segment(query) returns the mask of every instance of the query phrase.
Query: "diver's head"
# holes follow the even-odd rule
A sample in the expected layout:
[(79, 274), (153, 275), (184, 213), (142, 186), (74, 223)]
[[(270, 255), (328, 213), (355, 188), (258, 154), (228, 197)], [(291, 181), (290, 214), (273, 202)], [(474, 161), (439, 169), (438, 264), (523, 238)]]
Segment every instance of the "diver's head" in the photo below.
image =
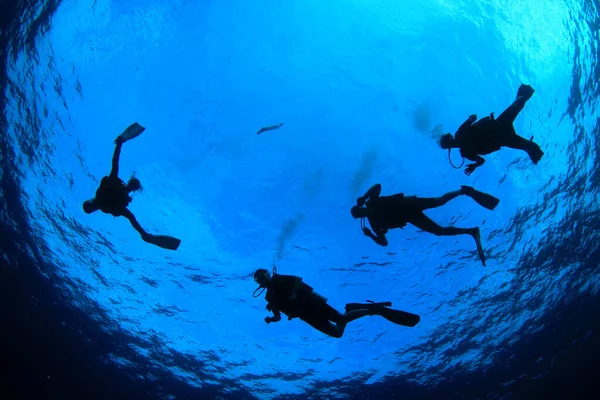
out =
[(356, 205), (351, 208), (351, 212), (352, 216), (356, 219), (361, 218), (367, 218), (369, 215), (369, 209), (365, 207), (360, 207)]
[(450, 149), (456, 147), (455, 140), (454, 136), (452, 134), (448, 133), (443, 135), (442, 135), (439, 141), (440, 145), (443, 149)]
[(254, 274), (254, 281), (260, 285), (260, 287), (267, 287), (271, 280), (271, 277), (269, 271), (265, 269), (258, 269)]
[(127, 184), (127, 188), (128, 192), (140, 191), (142, 190), (142, 186), (140, 180), (134, 177), (131, 177)]
[(83, 204), (83, 209), (86, 214), (90, 214), (98, 210), (99, 208), (99, 206), (98, 206), (95, 198), (85, 201)]

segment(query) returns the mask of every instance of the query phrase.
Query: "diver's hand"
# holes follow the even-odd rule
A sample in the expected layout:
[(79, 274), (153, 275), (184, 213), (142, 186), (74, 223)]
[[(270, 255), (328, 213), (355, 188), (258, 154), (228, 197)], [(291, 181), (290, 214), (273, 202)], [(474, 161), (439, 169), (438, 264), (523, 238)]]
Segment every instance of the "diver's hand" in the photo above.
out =
[(465, 171), (465, 175), (469, 176), (474, 172), (477, 167), (477, 164), (473, 163), (466, 166)]
[(142, 234), (141, 236), (144, 241), (147, 242), (149, 241), (147, 240), (149, 240), (154, 236), (151, 234)]
[(469, 116), (468, 120), (472, 122), (475, 122), (477, 119), (477, 115), (473, 114)]
[(364, 235), (369, 237), (373, 236), (373, 234), (370, 230), (369, 228), (365, 227), (361, 230), (363, 230)]
[(272, 317), (265, 317), (265, 322), (268, 324), (272, 322)]
[(366, 202), (365, 198), (361, 196), (362, 197), (358, 197), (356, 202), (359, 207), (362, 207), (365, 203)]

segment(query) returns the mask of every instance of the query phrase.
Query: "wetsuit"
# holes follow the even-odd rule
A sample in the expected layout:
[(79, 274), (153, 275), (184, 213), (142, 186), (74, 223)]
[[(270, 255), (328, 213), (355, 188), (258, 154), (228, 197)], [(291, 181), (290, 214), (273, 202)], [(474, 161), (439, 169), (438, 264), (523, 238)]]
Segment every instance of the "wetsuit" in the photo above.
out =
[(102, 179), (100, 185), (96, 192), (95, 200), (98, 205), (100, 210), (105, 213), (110, 214), (116, 217), (123, 216), (127, 206), (131, 203), (132, 199), (129, 195), (126, 185), (120, 178), (107, 176)]
[(463, 123), (455, 135), (457, 143), (460, 148), (460, 153), (464, 158), (471, 159), (478, 155), (488, 155), (501, 149), (503, 137), (508, 135), (507, 129), (512, 127), (512, 133), (516, 135), (511, 123), (509, 127), (500, 125), (489, 117), (485, 117), (472, 124), (470, 120)]
[(272, 311), (278, 311), (288, 316), (289, 319), (295, 318), (299, 318), (310, 325), (319, 330), (324, 331), (328, 329), (331, 324), (331, 321), (338, 322), (342, 319), (340, 313), (328, 304), (326, 299), (315, 293), (312, 287), (302, 282), (300, 287), (297, 292), (296, 299), (290, 299), (298, 277), (294, 276), (274, 274), (272, 278), (271, 284), (266, 293), (266, 299), (268, 303), (268, 309)]
[(404, 228), (408, 222), (418, 227), (429, 219), (422, 211), (439, 206), (433, 201), (437, 199), (420, 198), (413, 196), (408, 196), (401, 193), (389, 196), (381, 196), (373, 198), (366, 203), (366, 207), (374, 211), (368, 218), (369, 223), (376, 234), (385, 234), (389, 229)]

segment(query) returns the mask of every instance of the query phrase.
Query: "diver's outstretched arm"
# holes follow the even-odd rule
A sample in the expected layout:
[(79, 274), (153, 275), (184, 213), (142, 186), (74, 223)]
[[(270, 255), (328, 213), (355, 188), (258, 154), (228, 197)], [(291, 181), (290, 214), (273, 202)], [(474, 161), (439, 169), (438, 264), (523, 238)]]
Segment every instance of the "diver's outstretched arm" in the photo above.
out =
[(110, 177), (114, 178), (118, 178), (119, 166), (119, 161), (121, 149), (123, 142), (117, 140), (115, 149), (112, 160), (112, 168), (110, 173)]
[(277, 310), (273, 310), (274, 317), (267, 317), (265, 318), (265, 322), (268, 324), (272, 322), (279, 322), (281, 319), (281, 313)]
[(122, 216), (123, 216), (129, 220), (134, 229), (139, 232), (143, 239), (148, 237), (149, 235), (141, 226), (138, 222), (133, 214), (126, 207), (125, 210), (122, 214)]
[(470, 164), (467, 165), (465, 169), (465, 174), (468, 176), (472, 174), (475, 170), (477, 168), (481, 166), (485, 163), (485, 159), (478, 155), (474, 155), (464, 154), (461, 150), (461, 155), (463, 155), (463, 157), (472, 161), (474, 161), (474, 163)]
[(365, 227), (363, 229), (363, 233), (367, 236), (371, 238), (374, 242), (382, 246), (387, 246), (388, 244), (387, 238), (386, 238), (385, 234), (381, 233), (376, 234), (378, 235), (373, 234), (369, 228)]

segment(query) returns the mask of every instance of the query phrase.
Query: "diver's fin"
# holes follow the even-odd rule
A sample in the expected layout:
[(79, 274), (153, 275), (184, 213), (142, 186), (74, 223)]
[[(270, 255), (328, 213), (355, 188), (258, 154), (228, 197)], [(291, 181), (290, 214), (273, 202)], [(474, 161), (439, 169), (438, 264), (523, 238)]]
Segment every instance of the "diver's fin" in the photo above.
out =
[(365, 309), (372, 310), (384, 307), (389, 307), (393, 304), (390, 302), (380, 302), (378, 303), (370, 302), (368, 303), (350, 303), (346, 304), (345, 308), (346, 312), (352, 311), (354, 310)]
[(386, 308), (381, 308), (378, 312), (378, 314), (393, 323), (400, 325), (409, 327), (413, 327), (417, 325), (420, 321), (420, 316), (418, 315), (403, 311)]
[(483, 248), (481, 243), (480, 232), (479, 228), (476, 228), (476, 232), (474, 236), (475, 242), (476, 240), (477, 251), (481, 261), (484, 267), (486, 266), (486, 260)]
[(494, 210), (497, 205), (499, 204), (500, 200), (492, 195), (479, 191), (470, 186), (463, 185), (462, 188), (465, 194), (470, 197), (476, 202), (483, 207), (489, 210)]
[(177, 250), (181, 243), (181, 240), (174, 237), (169, 236), (165, 235), (150, 235), (144, 240), (147, 242), (168, 250)]
[(482, 263), (485, 268), (486, 265), (486, 260), (484, 252), (482, 246), (480, 242), (477, 243), (477, 248), (478, 254)]
[(119, 142), (123, 143), (136, 137), (140, 135), (145, 129), (146, 128), (142, 126), (136, 122), (135, 122), (119, 135), (115, 141), (115, 142)]
[(525, 101), (529, 100), (533, 95), (535, 91), (530, 85), (522, 84), (521, 84), (518, 90), (517, 97), (517, 98), (522, 97), (526, 100)]
[(539, 145), (534, 142), (533, 141), (533, 135), (529, 142), (529, 148), (526, 150), (531, 159), (534, 164), (538, 164), (538, 163), (544, 155), (544, 153), (539, 146)]

